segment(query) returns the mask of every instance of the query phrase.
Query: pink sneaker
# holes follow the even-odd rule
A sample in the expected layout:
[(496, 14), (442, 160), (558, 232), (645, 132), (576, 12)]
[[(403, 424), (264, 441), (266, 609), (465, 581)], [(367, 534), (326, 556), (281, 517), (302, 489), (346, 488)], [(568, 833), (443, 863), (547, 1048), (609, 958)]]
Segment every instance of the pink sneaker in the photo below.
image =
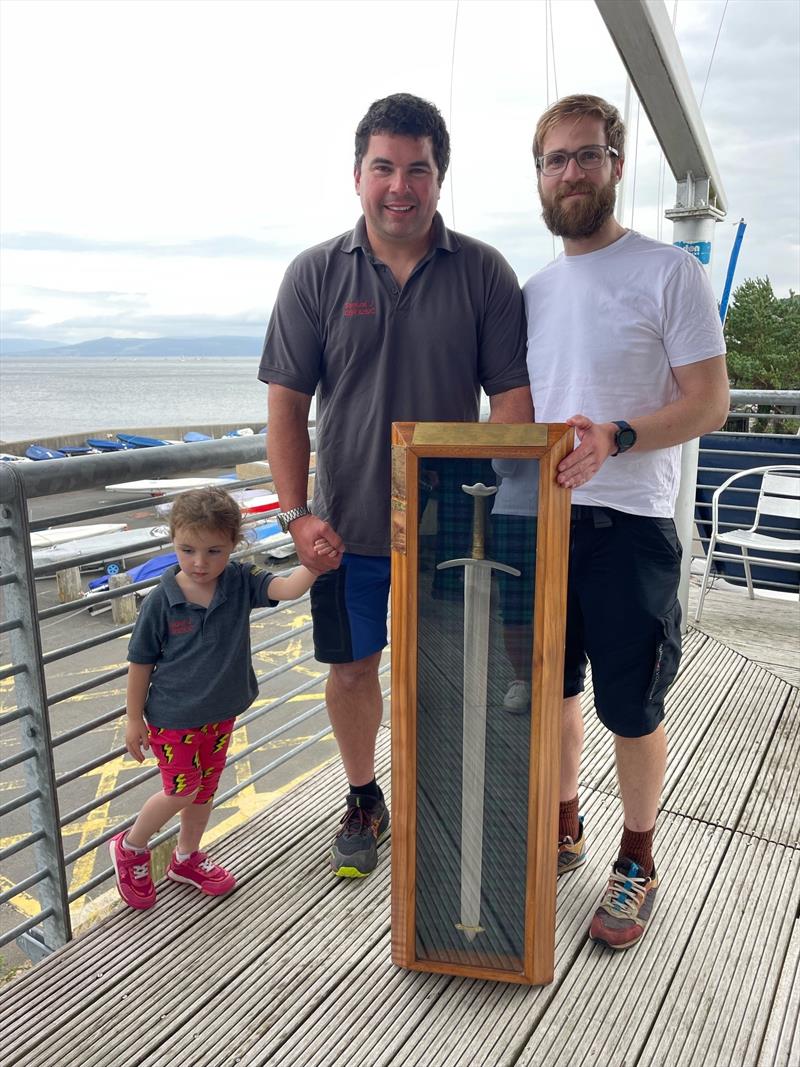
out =
[(173, 852), (166, 874), (173, 881), (193, 885), (206, 894), (217, 896), (230, 892), (236, 885), (236, 880), (232, 874), (216, 864), (202, 852), (196, 851), (180, 863), (177, 858), (177, 853)]
[(124, 902), (135, 909), (144, 910), (153, 906), (156, 901), (156, 891), (152, 880), (150, 868), (151, 854), (149, 850), (138, 851), (124, 847), (123, 842), (125, 835), (125, 830), (109, 840), (109, 849), (116, 876), (116, 884), (118, 891)]

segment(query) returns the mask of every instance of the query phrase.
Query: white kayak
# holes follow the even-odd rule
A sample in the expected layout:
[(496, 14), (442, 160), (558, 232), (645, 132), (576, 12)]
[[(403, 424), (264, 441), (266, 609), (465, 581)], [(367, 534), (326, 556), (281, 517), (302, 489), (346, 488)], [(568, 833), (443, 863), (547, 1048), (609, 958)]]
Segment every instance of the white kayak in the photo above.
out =
[[(70, 541), (48, 547), (34, 548), (32, 555), (35, 566), (62, 564), (67, 561), (74, 561), (74, 565), (80, 565), (81, 557), (103, 552), (115, 558), (137, 555), (154, 551), (160, 544), (170, 542), (169, 530), (167, 526), (160, 525), (149, 528), (122, 529), (88, 538)], [(132, 548), (140, 543), (142, 547)]]
[[(243, 516), (256, 515), (279, 510), (279, 500), (277, 494), (265, 492), (258, 489), (238, 489), (230, 491), (230, 495), (238, 503)], [(170, 501), (155, 505), (155, 511), (161, 517), (168, 516), (174, 503)]]
[(105, 490), (109, 492), (154, 495), (160, 495), (170, 492), (182, 491), (209, 486), (223, 486), (229, 483), (230, 479), (218, 477), (186, 477), (188, 478), (139, 480), (106, 485)]
[(126, 529), (127, 523), (110, 523), (106, 524), (90, 524), (79, 526), (63, 526), (32, 533), (30, 539), (32, 548), (47, 548), (69, 542), (115, 533)]

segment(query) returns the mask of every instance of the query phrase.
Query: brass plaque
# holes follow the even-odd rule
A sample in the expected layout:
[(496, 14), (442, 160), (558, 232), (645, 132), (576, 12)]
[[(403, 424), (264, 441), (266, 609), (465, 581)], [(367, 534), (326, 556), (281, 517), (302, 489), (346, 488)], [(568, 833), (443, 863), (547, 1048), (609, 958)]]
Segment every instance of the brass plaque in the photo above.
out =
[(533, 446), (546, 447), (548, 443), (548, 424), (471, 423), (467, 424), (459, 424), (456, 433), (452, 423), (418, 423), (414, 428), (412, 445), (416, 447), (434, 445), (463, 446)]

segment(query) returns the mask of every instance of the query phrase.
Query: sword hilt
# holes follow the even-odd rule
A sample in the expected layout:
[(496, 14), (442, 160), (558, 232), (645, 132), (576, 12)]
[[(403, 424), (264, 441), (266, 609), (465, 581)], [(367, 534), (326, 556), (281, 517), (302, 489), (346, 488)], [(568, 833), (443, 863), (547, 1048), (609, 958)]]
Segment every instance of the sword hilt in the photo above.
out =
[(497, 491), (497, 486), (488, 486), (480, 482), (473, 485), (462, 485), (462, 490), (474, 498), (473, 515), (472, 547), (471, 554), (473, 559), (481, 560), (485, 559), (485, 498), (494, 495)]

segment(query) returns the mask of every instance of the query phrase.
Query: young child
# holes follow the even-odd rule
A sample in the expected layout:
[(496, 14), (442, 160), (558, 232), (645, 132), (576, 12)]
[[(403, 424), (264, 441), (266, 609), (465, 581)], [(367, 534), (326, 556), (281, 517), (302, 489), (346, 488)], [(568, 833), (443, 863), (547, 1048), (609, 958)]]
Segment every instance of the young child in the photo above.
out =
[[(302, 566), (285, 576), (276, 576), (250, 563), (229, 562), (241, 534), (241, 512), (235, 501), (221, 488), (191, 490), (177, 497), (170, 514), (170, 530), (179, 563), (163, 573), (160, 584), (146, 598), (129, 643), (128, 660), (126, 747), (135, 760), (143, 762), (143, 750), (151, 747), (161, 770), (163, 790), (148, 799), (132, 827), (109, 841), (118, 891), (125, 902), (135, 909), (151, 908), (157, 899), (150, 871), (149, 838), (174, 816), (180, 813), (180, 833), (166, 873), (168, 878), (194, 886), (208, 895), (222, 895), (235, 888), (235, 877), (200, 851), (200, 842), (210, 816), (212, 800), (223, 769), (235, 718), (249, 707), (259, 692), (251, 660), (250, 609), (299, 597), (309, 589), (316, 576)], [(324, 540), (314, 546), (320, 556), (334, 551)]]

